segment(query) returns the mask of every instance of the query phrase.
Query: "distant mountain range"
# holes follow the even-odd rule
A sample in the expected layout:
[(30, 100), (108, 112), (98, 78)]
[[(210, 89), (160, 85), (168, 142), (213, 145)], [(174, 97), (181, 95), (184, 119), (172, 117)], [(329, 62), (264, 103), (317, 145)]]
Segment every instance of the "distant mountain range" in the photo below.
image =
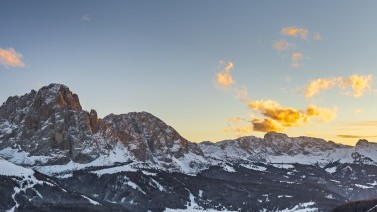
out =
[[(82, 109), (78, 96), (70, 91), (68, 87), (60, 84), (51, 84), (40, 89), (21, 96), (9, 97), (0, 108), (0, 197), (0, 210), (23, 211), (33, 210), (46, 211), (175, 211), (180, 210), (201, 211), (205, 210), (244, 211), (329, 211), (346, 202), (377, 198), (377, 144), (362, 139), (354, 146), (348, 146), (317, 138), (305, 137), (291, 138), (284, 134), (273, 132), (268, 133), (262, 138), (250, 136), (213, 143), (208, 141), (199, 143), (190, 142), (158, 118), (147, 112), (134, 112), (120, 115), (110, 114), (102, 119), (98, 118), (95, 109), (89, 112)], [(376, 207), (371, 200), (366, 209)]]

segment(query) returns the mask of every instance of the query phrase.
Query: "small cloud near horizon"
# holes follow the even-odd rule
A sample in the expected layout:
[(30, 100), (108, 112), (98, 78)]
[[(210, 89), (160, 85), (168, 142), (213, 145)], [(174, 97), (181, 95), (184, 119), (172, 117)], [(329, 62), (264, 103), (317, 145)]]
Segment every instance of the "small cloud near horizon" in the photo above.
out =
[(342, 138), (358, 139), (374, 138), (376, 138), (377, 136), (377, 135), (355, 135), (341, 134), (342, 135), (337, 135), (337, 137)]

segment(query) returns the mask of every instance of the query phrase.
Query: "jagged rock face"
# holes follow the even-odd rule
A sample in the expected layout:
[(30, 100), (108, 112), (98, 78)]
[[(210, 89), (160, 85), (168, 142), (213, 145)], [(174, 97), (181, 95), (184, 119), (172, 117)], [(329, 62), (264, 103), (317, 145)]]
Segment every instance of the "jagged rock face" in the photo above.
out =
[(65, 164), (72, 160), (78, 163), (88, 163), (102, 156), (108, 155), (121, 145), (125, 151), (119, 154), (131, 156), (134, 160), (154, 162), (162, 161), (167, 164), (173, 161), (172, 157), (181, 158), (188, 154), (203, 156), (202, 152), (196, 143), (192, 143), (183, 138), (172, 128), (154, 116), (145, 112), (106, 116), (103, 120), (99, 119), (95, 110), (89, 112), (82, 110), (78, 96), (70, 91), (68, 87), (58, 84), (53, 84), (41, 88), (38, 92), (34, 91), (21, 97), (10, 97), (0, 108), (0, 150), (7, 148), (24, 152), (30, 156), (36, 156), (35, 164), (30, 162), (33, 165)]
[(170, 162), (169, 156), (173, 156), (180, 159), (184, 154), (191, 153), (202, 156), (203, 154), (201, 150), (196, 143), (191, 143), (178, 134), (179, 133), (156, 117), (146, 112), (133, 112), (128, 114), (116, 115), (112, 114), (105, 117), (103, 121), (109, 130), (107, 131), (107, 135), (117, 139), (127, 146), (129, 151), (132, 152), (137, 159), (142, 161), (149, 160), (153, 161), (156, 157), (161, 160), (165, 160), (165, 162)]
[(0, 108), (0, 123), (3, 128), (1, 135), (0, 149), (8, 147), (14, 148), (28, 153), (33, 156), (45, 156), (49, 158), (48, 163), (65, 163), (72, 159), (79, 162), (87, 162), (98, 156), (99, 151), (86, 151), (93, 148), (92, 139), (93, 132), (92, 121), (92, 116), (87, 112), (82, 110), (78, 97), (65, 86), (57, 84), (52, 84), (42, 88), (37, 92), (33, 91), (20, 97), (10, 97)]
[(302, 136), (295, 138), (291, 138), (284, 134), (280, 133), (273, 132), (265, 133), (264, 140), (264, 145), (272, 150), (276, 154), (282, 154), (284, 153), (289, 155), (304, 154), (309, 154), (315, 152), (321, 152), (333, 149), (338, 146), (333, 143), (328, 142), (322, 139), (307, 137)]

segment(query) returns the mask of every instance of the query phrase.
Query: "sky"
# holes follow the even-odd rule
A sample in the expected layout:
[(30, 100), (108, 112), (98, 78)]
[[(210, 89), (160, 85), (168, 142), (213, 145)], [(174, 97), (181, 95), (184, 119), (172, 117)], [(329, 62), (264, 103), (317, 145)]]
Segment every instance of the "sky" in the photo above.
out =
[(81, 1), (56, 1), (38, 0), (32, 1), (0, 0), (0, 102), (5, 102), (9, 96), (21, 95), (51, 83), (63, 83), (79, 96), (84, 110), (95, 109), (101, 118), (111, 113), (120, 114), (135, 111), (148, 111), (175, 128), (183, 137), (196, 142), (207, 140), (216, 141), (251, 135), (260, 137), (269, 131), (278, 131), (293, 136), (312, 136), (352, 145), (359, 139), (377, 140), (377, 86), (375, 82), (377, 71), (377, 54), (376, 1), (349, 1), (345, 0), (323, 1), (304, 1), (300, 0), (278, 1), (225, 1), (219, 0), (195, 1), (175, 1), (171, 0), (153, 1)]

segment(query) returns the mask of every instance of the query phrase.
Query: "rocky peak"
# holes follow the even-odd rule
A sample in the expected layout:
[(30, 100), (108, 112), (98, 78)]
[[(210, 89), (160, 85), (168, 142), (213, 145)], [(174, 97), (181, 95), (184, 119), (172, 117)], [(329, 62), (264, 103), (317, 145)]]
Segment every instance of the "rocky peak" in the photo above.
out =
[(274, 132), (273, 131), (266, 133), (264, 136), (264, 140), (268, 141), (275, 140), (286, 140), (290, 138), (285, 134), (283, 133)]
[(116, 138), (128, 146), (130, 151), (134, 154), (137, 159), (142, 160), (154, 160), (153, 158), (157, 157), (172, 156), (179, 158), (187, 153), (191, 153), (199, 155), (204, 155), (196, 143), (191, 143), (184, 138), (176, 131), (158, 118), (147, 112), (130, 112), (132, 113), (118, 115), (110, 114), (103, 119), (104, 123), (111, 129), (112, 136)]
[[(51, 84), (42, 88), (37, 91), (32, 90), (31, 92), (20, 97), (10, 97), (0, 108), (0, 126), (7, 126), (0, 135), (0, 149), (10, 147), (26, 152), (31, 155), (47, 157), (53, 158), (48, 162), (55, 163), (63, 163), (70, 160), (83, 161), (88, 161), (99, 154), (84, 150), (92, 140), (92, 135), (98, 131), (98, 119), (95, 111), (87, 112), (82, 110), (78, 96), (69, 90), (67, 86), (59, 84)], [(84, 157), (81, 151), (90, 153)]]
[(38, 91), (37, 96), (37, 100), (39, 104), (44, 105), (44, 104), (48, 105), (52, 104), (53, 105), (58, 105), (63, 108), (67, 108), (75, 110), (81, 110), (82, 108), (80, 104), (78, 96), (70, 91), (68, 87), (64, 85), (60, 84), (52, 84), (43, 87)]
[(356, 147), (365, 146), (367, 146), (369, 143), (369, 141), (365, 139), (359, 139), (357, 143), (356, 142)]

